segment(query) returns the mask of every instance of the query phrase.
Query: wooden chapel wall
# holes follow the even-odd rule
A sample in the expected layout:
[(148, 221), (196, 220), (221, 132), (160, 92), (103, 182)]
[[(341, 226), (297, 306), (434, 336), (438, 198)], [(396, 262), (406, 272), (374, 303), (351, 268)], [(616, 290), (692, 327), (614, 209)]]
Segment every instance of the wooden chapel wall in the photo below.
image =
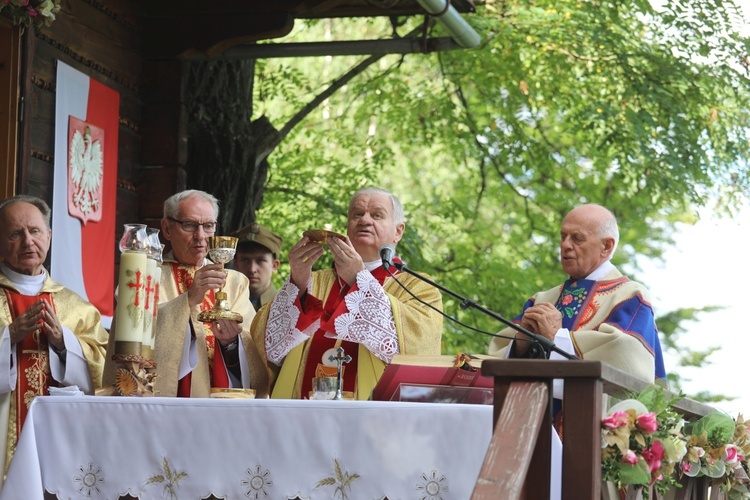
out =
[(41, 197), (51, 204), (53, 187), (54, 149), (56, 92), (56, 60), (61, 61), (118, 92), (120, 97), (117, 190), (116, 233), (118, 237), (123, 223), (136, 221), (138, 216), (138, 199), (135, 187), (141, 170), (140, 155), (141, 145), (142, 89), (142, 40), (140, 20), (133, 14), (128, 1), (66, 0), (52, 25), (37, 32), (29, 30), (24, 34), (25, 52), (21, 85), (24, 102), (20, 128), (21, 150), (17, 182), (17, 192)]
[(16, 160), (17, 156), (17, 133), (16, 126), (18, 122), (18, 87), (20, 63), (20, 38), (18, 28), (13, 26), (8, 19), (0, 18), (0, 200), (15, 195)]

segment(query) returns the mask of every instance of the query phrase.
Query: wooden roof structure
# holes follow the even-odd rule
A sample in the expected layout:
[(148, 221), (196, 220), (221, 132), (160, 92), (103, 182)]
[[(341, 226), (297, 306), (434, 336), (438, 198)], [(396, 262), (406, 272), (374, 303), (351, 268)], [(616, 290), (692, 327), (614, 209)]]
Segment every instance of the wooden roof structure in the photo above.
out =
[[(220, 53), (228, 47), (282, 37), (290, 33), (296, 19), (310, 19), (360, 17), (391, 17), (425, 15), (425, 9), (415, 0), (179, 0), (134, 0), (134, 13), (144, 21), (145, 33), (145, 45), (154, 50), (150, 58), (170, 58), (189, 55), (198, 52), (210, 57)], [(447, 3), (459, 13), (474, 12), (474, 0), (451, 0)]]
[[(246, 49), (275, 50), (292, 43), (259, 44), (291, 34), (297, 20), (390, 17), (396, 25), (406, 16), (431, 17), (423, 4), (439, 9), (446, 5), (444, 12), (433, 12), (432, 19), (463, 16), (474, 11), (475, 0), (63, 0), (52, 24), (36, 29), (16, 27), (7, 11), (0, 13), (0, 158), (0, 200), (15, 194), (31, 194), (49, 202), (53, 200), (58, 61), (64, 63), (119, 93), (115, 228), (136, 221), (158, 228), (165, 197), (188, 187), (208, 190), (222, 200), (223, 224), (230, 229), (246, 224), (262, 201), (262, 192), (268, 164), (266, 142), (278, 132), (266, 117), (248, 120), (252, 104), (221, 95), (205, 107), (217, 113), (207, 118), (206, 130), (198, 130), (190, 105), (206, 97), (185, 94), (187, 76), (204, 70), (188, 70), (199, 63), (233, 81), (223, 87), (244, 89), (237, 96), (251, 95), (253, 59), (270, 55), (247, 54)], [(366, 41), (361, 53), (427, 52), (460, 48), (453, 40), (429, 39), (425, 36)], [(213, 171), (231, 172), (239, 165), (248, 165), (246, 177), (216, 189), (195, 176), (211, 164)], [(419, 43), (419, 47), (392, 49), (388, 42)], [(223, 53), (230, 49), (236, 51), (233, 59)], [(230, 135), (237, 144), (226, 143)], [(215, 94), (223, 89), (214, 85)]]

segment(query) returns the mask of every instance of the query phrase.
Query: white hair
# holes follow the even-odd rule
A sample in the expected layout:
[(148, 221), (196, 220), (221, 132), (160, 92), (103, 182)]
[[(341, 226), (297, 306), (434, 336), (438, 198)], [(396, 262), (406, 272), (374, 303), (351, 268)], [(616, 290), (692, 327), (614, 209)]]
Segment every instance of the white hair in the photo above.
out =
[(404, 222), (404, 214), (403, 207), (399, 199), (393, 194), (381, 188), (372, 186), (363, 188), (355, 192), (353, 196), (351, 197), (349, 207), (350, 209), (355, 200), (361, 195), (368, 194), (383, 194), (389, 196), (392, 202), (394, 224), (399, 224)]
[(219, 202), (217, 198), (207, 192), (199, 190), (185, 190), (171, 196), (164, 202), (163, 211), (164, 218), (176, 218), (180, 216), (179, 211), (179, 203), (192, 197), (197, 197), (208, 202), (212, 205), (215, 220), (218, 220), (219, 216)]

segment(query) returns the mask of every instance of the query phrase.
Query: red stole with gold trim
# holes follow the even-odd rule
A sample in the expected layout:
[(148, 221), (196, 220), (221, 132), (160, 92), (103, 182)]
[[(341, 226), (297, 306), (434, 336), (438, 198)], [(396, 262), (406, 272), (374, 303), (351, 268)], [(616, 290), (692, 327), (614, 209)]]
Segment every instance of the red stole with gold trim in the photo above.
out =
[[(208, 364), (209, 362), (210, 387), (229, 388), (229, 381), (226, 369), (221, 353), (216, 354), (216, 342), (213, 330), (215, 323), (204, 324)], [(194, 266), (186, 266), (171, 262), (172, 272), (179, 295), (187, 292), (194, 280), (194, 275), (198, 268)], [(192, 371), (179, 380), (177, 397), (190, 397)], [(210, 290), (205, 296), (201, 304), (201, 311), (207, 311), (213, 308), (216, 301), (214, 290)]]
[[(51, 385), (57, 387), (57, 383), (51, 376), (49, 364), (48, 344), (46, 333), (40, 328), (15, 345), (18, 363), (17, 378), (14, 398), (15, 410), (16, 437), (19, 436), (31, 403), (36, 396), (49, 394), (48, 387)], [(43, 299), (55, 308), (51, 293), (43, 293), (33, 296), (24, 295), (9, 289), (4, 289), (10, 312), (13, 320), (23, 313), (38, 300)]]

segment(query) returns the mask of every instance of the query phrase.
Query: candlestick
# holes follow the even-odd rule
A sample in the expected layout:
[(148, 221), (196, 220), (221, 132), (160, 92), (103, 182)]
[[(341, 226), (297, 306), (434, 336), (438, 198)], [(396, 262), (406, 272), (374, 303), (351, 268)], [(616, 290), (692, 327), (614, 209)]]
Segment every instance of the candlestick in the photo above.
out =
[[(153, 396), (153, 382), (156, 376), (151, 339), (145, 332), (150, 332), (153, 321), (152, 312), (158, 302), (153, 296), (157, 293), (154, 284), (154, 265), (149, 266), (148, 243), (149, 236), (144, 224), (125, 224), (125, 229), (119, 245), (121, 251), (120, 266), (115, 315), (115, 352), (111, 358), (117, 365), (114, 386), (106, 389), (114, 395), (131, 396)], [(147, 319), (151, 319), (150, 324), (146, 324)], [(142, 350), (147, 357), (144, 359)]]

